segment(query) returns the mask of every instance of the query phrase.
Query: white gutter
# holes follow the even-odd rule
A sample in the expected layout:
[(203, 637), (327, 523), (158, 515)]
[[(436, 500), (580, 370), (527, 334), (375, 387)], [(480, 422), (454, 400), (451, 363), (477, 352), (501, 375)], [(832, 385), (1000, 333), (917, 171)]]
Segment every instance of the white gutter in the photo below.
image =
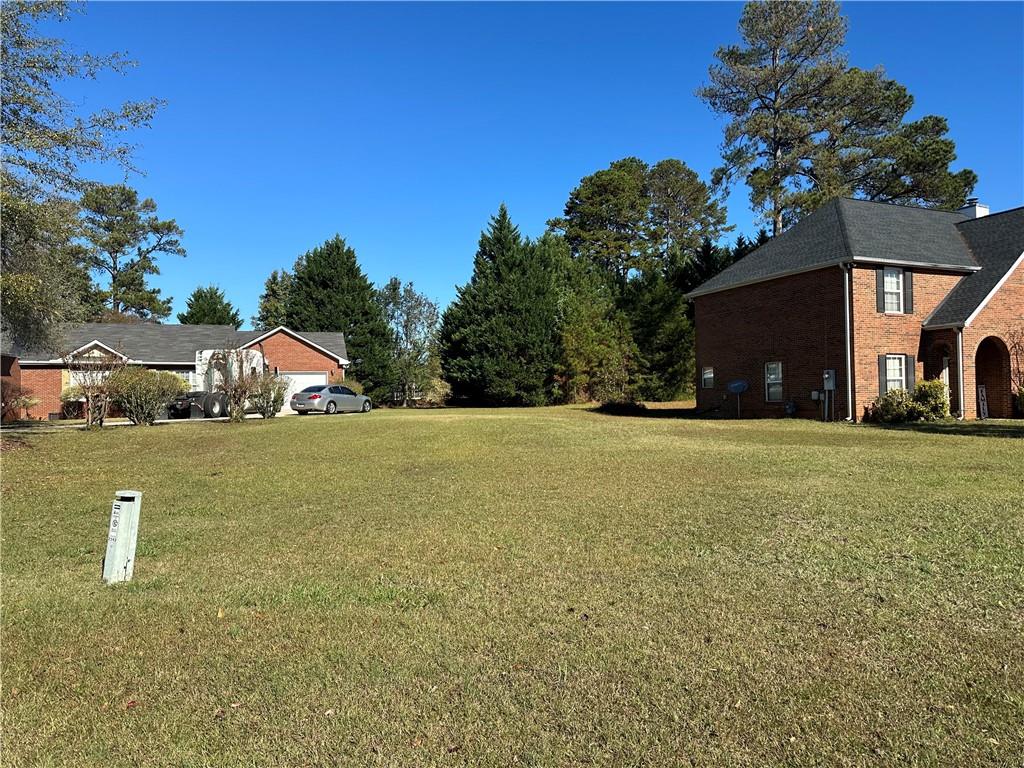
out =
[(851, 325), (850, 286), (850, 264), (843, 264), (844, 292), (845, 349), (846, 357), (847, 411), (846, 421), (853, 422), (854, 418), (853, 387), (852, 378), (852, 348)]
[(957, 328), (958, 368), (958, 391), (959, 411), (958, 420), (965, 420), (965, 414), (964, 370), (963, 349), (963, 328)]

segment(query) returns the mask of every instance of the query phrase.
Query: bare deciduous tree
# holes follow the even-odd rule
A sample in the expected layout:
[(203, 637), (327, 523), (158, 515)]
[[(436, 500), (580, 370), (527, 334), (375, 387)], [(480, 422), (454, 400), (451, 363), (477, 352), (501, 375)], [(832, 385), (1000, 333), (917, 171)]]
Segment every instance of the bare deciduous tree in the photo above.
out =
[(118, 352), (97, 348), (89, 352), (79, 354), (71, 353), (64, 356), (63, 360), (69, 372), (70, 387), (83, 403), (84, 416), (87, 428), (102, 427), (109, 412), (111, 399), (110, 378), (113, 373), (126, 365), (126, 358)]

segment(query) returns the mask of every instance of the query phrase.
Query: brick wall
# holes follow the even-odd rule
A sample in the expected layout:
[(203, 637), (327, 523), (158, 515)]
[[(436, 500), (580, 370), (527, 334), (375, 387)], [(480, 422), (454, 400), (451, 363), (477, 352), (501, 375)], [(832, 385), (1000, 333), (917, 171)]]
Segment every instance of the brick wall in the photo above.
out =
[(887, 354), (911, 355), (915, 357), (915, 380), (924, 379), (924, 359), (929, 351), (922, 348), (922, 323), (963, 276), (954, 274), (913, 270), (913, 312), (904, 314), (886, 314), (877, 312), (876, 295), (876, 269), (867, 267), (854, 267), (852, 271), (853, 365), (855, 412), (857, 418), (863, 418), (866, 409), (879, 395), (878, 355)]
[(63, 390), (63, 384), (65, 372), (60, 366), (40, 367), (31, 366), (21, 369), (22, 387), (40, 402), (27, 411), (27, 417), (35, 419), (46, 419), (50, 413), (58, 413), (62, 410), (60, 396)]
[(279, 331), (252, 348), (262, 349), (267, 364), (272, 371), (276, 366), (279, 372), (289, 371), (294, 372), (326, 372), (329, 376), (344, 380), (344, 370), (339, 365), (336, 359), (328, 356), (309, 345), (281, 331)]
[[(723, 414), (736, 415), (736, 397), (727, 393), (726, 385), (733, 379), (746, 379), (751, 387), (741, 398), (741, 415), (745, 417), (783, 416), (785, 401), (796, 402), (799, 417), (820, 418), (820, 404), (811, 399), (811, 391), (823, 389), (823, 370), (836, 369), (835, 419), (846, 417), (845, 330), (843, 308), (843, 270), (838, 267), (831, 267), (694, 298), (696, 327), (697, 407), (702, 411), (720, 408)], [(765, 362), (780, 361), (783, 366), (783, 402), (765, 402)], [(702, 389), (700, 378), (702, 367), (714, 367), (715, 379), (713, 389)]]
[[(982, 343), (987, 337), (994, 336), (1001, 340), (1003, 346), (1008, 345), (1010, 332), (1018, 328), (1024, 329), (1024, 265), (1019, 264), (997, 293), (963, 332), (964, 355), (966, 363), (964, 372), (965, 384), (965, 409), (967, 418), (977, 418), (977, 387), (979, 375), (975, 368), (978, 350)], [(989, 401), (990, 416), (1008, 416), (1012, 412), (1011, 399), (1011, 382), (1007, 380), (1011, 370), (1007, 367), (1000, 376), (983, 377)], [(1009, 367), (1013, 362), (1007, 350), (1004, 361)]]

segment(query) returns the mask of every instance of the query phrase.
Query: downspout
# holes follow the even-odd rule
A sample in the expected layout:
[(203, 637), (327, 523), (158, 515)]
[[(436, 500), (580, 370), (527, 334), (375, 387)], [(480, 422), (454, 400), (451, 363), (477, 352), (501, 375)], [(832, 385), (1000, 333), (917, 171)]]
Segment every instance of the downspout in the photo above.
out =
[(853, 386), (852, 379), (852, 347), (851, 324), (850, 289), (850, 264), (843, 264), (844, 288), (844, 304), (846, 371), (847, 399), (847, 415), (845, 421), (854, 422)]
[(959, 409), (958, 420), (965, 420), (965, 414), (964, 372), (963, 347), (963, 327), (957, 329), (957, 347), (958, 369), (958, 399)]

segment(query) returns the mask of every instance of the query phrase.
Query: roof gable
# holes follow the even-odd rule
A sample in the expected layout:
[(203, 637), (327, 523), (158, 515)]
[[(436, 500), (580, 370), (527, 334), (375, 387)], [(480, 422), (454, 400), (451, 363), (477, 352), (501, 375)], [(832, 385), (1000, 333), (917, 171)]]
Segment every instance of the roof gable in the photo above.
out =
[(939, 305), (923, 325), (927, 328), (967, 325), (998, 289), (1016, 266), (1024, 260), (1024, 207), (975, 219), (967, 220), (957, 224), (957, 228), (982, 269), (963, 278)]
[(340, 332), (297, 332), (282, 325), (268, 331), (255, 331), (239, 332), (240, 343), (247, 348), (279, 333), (283, 333), (309, 345), (335, 359), (342, 365), (349, 365), (344, 334)]

